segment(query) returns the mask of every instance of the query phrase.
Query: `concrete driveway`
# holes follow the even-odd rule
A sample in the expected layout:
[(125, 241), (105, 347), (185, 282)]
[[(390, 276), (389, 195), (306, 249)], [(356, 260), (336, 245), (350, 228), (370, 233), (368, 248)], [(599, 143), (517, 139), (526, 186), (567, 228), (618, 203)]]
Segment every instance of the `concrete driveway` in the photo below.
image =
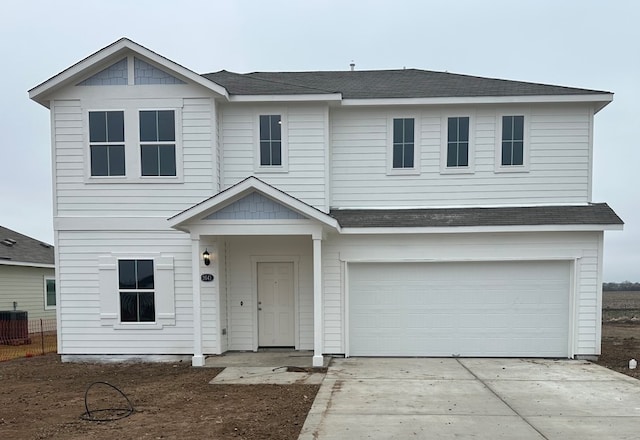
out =
[(300, 435), (300, 440), (347, 439), (519, 439), (569, 439), (640, 439), (640, 381), (585, 361), (562, 360), (441, 358), (350, 358), (333, 360)]

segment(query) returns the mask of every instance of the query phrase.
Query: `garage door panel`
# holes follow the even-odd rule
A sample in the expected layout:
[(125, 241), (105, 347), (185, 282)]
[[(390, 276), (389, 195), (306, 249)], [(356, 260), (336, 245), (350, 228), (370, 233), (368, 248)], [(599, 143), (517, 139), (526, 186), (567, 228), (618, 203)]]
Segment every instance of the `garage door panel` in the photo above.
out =
[(349, 324), (350, 354), (368, 356), (523, 356), (566, 357), (568, 348), (569, 262), (472, 262), (468, 263), (391, 263), (349, 264), (350, 279), (349, 294), (350, 309)]

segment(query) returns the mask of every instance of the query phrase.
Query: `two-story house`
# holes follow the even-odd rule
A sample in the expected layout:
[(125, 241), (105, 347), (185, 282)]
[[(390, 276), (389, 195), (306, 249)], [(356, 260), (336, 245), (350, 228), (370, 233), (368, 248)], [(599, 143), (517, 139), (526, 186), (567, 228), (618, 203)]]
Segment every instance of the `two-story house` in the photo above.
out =
[(31, 90), (30, 97), (51, 111), (59, 350), (64, 360), (191, 357), (193, 365), (203, 366), (207, 355), (272, 346), (313, 351), (313, 365), (321, 365), (325, 355), (366, 356), (467, 356), (590, 357), (599, 355), (604, 230), (622, 229), (622, 220), (605, 204), (591, 204), (594, 115), (613, 99), (607, 92), (418, 70), (284, 72), (239, 74), (225, 71), (201, 75), (127, 39), (122, 39), (88, 57)]

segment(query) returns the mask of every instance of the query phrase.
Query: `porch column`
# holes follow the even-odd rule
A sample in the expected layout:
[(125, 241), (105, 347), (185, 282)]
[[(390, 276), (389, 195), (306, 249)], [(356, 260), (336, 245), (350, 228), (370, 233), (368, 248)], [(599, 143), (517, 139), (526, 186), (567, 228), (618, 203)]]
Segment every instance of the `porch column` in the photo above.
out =
[(197, 366), (201, 367), (205, 365), (205, 360), (202, 349), (201, 305), (200, 278), (200, 236), (191, 236), (192, 254), (192, 282), (193, 304), (193, 349), (192, 366)]
[(314, 367), (323, 367), (323, 332), (322, 309), (323, 305), (322, 298), (322, 270), (321, 237), (317, 238), (313, 235), (313, 277), (314, 317), (314, 354), (312, 363)]

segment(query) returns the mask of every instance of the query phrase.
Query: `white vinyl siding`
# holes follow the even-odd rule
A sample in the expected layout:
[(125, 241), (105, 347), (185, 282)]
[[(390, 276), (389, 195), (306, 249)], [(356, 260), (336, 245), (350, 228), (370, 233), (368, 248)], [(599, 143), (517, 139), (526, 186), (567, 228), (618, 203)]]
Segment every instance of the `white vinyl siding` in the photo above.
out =
[(517, 261), (560, 261), (575, 262), (575, 276), (572, 280), (572, 299), (575, 310), (570, 331), (570, 342), (576, 355), (589, 355), (600, 354), (600, 324), (601, 290), (597, 281), (599, 260), (601, 232), (577, 232), (573, 233), (536, 233), (401, 235), (378, 236), (366, 235), (351, 236), (343, 235), (330, 237), (323, 246), (324, 353), (345, 353), (345, 317), (346, 310), (345, 299), (341, 286), (346, 282), (344, 270), (344, 262), (394, 262)]
[(473, 143), (470, 160), (473, 165), (474, 174), (441, 174), (443, 136), (442, 119), (452, 114), (452, 110), (422, 108), (416, 120), (416, 133), (420, 134), (420, 175), (398, 177), (386, 175), (388, 135), (387, 111), (360, 109), (331, 109), (331, 145), (332, 207), (356, 208), (361, 207), (407, 207), (587, 203), (590, 197), (591, 111), (587, 106), (569, 105), (532, 105), (527, 112), (528, 134), (527, 152), (529, 161), (527, 173), (496, 173), (496, 139), (500, 137), (496, 116), (510, 113), (508, 107), (489, 106), (463, 107), (454, 111), (456, 115), (473, 114), (471, 127)]
[[(142, 181), (113, 183), (102, 181), (98, 184), (87, 182), (85, 177), (88, 146), (84, 141), (83, 126), (83, 108), (80, 100), (54, 101), (52, 107), (55, 151), (54, 155), (56, 187), (55, 204), (58, 216), (154, 216), (167, 218), (211, 196), (217, 189), (215, 172), (216, 160), (214, 155), (215, 139), (214, 124), (215, 112), (213, 99), (207, 98), (189, 98), (183, 100), (182, 112), (176, 112), (176, 117), (181, 114), (181, 133), (176, 137), (181, 138), (181, 148), (175, 148), (178, 152), (182, 149), (182, 156), (177, 159), (178, 166), (182, 167), (183, 179), (179, 184), (174, 178), (144, 178), (151, 181)], [(153, 107), (152, 102), (140, 100), (140, 109)], [(139, 145), (135, 144), (135, 160), (140, 161)], [(166, 179), (162, 183), (156, 179)]]
[[(183, 233), (130, 230), (113, 232), (99, 231), (72, 232), (58, 231), (57, 249), (59, 253), (59, 304), (61, 320), (60, 336), (61, 344), (59, 349), (62, 354), (193, 354), (193, 342), (191, 247), (189, 238)], [(105, 314), (103, 296), (112, 294), (104, 290), (104, 267), (109, 271), (108, 263), (118, 261), (114, 255), (121, 255), (154, 258), (156, 265), (156, 283), (165, 285), (165, 290), (169, 291), (169, 285), (173, 279), (173, 299), (156, 291), (156, 313), (160, 314), (172, 305), (175, 312), (174, 322), (166, 315), (157, 317), (164, 325), (153, 325), (146, 327), (142, 324), (117, 325), (117, 319), (101, 319)], [(112, 299), (118, 296), (116, 273), (113, 269)], [(116, 300), (116, 308), (105, 311), (118, 313)], [(166, 277), (161, 272), (172, 272)], [(168, 299), (173, 304), (165, 304)]]
[(282, 137), (286, 140), (286, 157), (282, 161), (288, 160), (287, 173), (275, 173), (265, 167), (265, 173), (255, 166), (259, 163), (257, 142), (259, 137), (257, 120), (259, 114), (272, 114), (271, 107), (263, 108), (259, 106), (243, 105), (225, 105), (221, 111), (222, 167), (223, 189), (232, 186), (252, 174), (269, 184), (321, 210), (326, 210), (325, 153), (328, 144), (325, 137), (326, 111), (324, 105), (310, 106), (293, 105), (286, 107), (278, 107), (284, 121)]
[(0, 311), (6, 311), (13, 310), (13, 302), (17, 302), (17, 310), (28, 311), (28, 320), (39, 319), (56, 319), (56, 314), (55, 307), (45, 309), (44, 284), (45, 277), (54, 278), (54, 268), (40, 268), (24, 266), (0, 265)]

